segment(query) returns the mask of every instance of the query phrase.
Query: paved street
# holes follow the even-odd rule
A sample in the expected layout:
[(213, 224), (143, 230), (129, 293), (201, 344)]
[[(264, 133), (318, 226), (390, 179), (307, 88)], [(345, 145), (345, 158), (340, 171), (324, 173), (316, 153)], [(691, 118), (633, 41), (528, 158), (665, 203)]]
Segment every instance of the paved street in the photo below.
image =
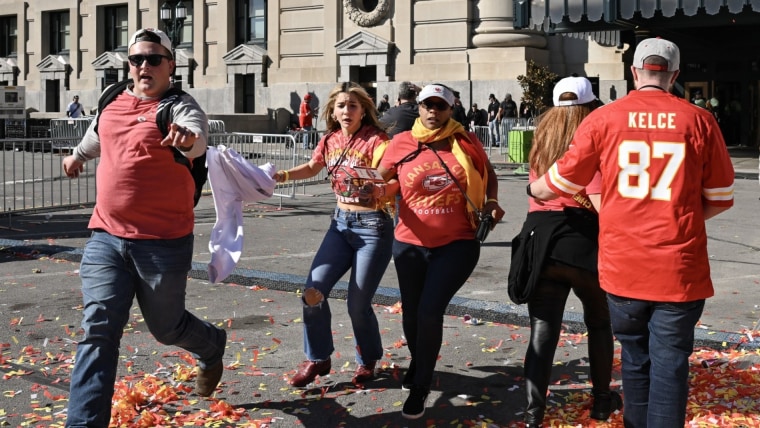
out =
[[(245, 205), (245, 250), (238, 268), (225, 284), (208, 284), (206, 272), (208, 234), (215, 220), (212, 197), (203, 197), (197, 211), (194, 265), (188, 289), (187, 306), (194, 313), (228, 329), (229, 340), (223, 382), (214, 399), (202, 399), (192, 393), (192, 362), (184, 352), (157, 344), (149, 334), (136, 306), (122, 342), (116, 420), (136, 420), (143, 409), (144, 426), (194, 424), (213, 426), (305, 426), (309, 427), (410, 426), (519, 426), (524, 399), (522, 361), (528, 336), (524, 306), (511, 305), (505, 292), (511, 240), (521, 226), (528, 205), (524, 193), (526, 177), (500, 165), (500, 199), (508, 214), (484, 245), (478, 268), (450, 306), (445, 322), (445, 338), (427, 411), (420, 421), (409, 422), (399, 416), (406, 393), (398, 388), (408, 361), (397, 304), (399, 300), (394, 266), (388, 268), (375, 301), (386, 350), (378, 380), (358, 389), (350, 382), (354, 368), (353, 339), (340, 283), (331, 297), (335, 348), (332, 373), (304, 390), (293, 389), (286, 383), (303, 357), (301, 309), (298, 291), (327, 226), (334, 200), (327, 185), (309, 186), (295, 198)], [(81, 317), (78, 265), (90, 209), (16, 216), (0, 224), (0, 327), (0, 371), (4, 372), (0, 387), (0, 426), (62, 426), (68, 395), (68, 378)], [(760, 381), (756, 371), (760, 312), (756, 289), (759, 281), (760, 211), (757, 151), (732, 151), (737, 172), (735, 208), (708, 222), (709, 247), (716, 296), (709, 299), (697, 333), (700, 345), (693, 359), (692, 399), (689, 421), (707, 426), (760, 426)], [(547, 420), (555, 426), (622, 426), (619, 414), (608, 424), (593, 424), (589, 418), (586, 346), (578, 301), (573, 298), (567, 303), (566, 329), (557, 352)], [(615, 381), (619, 386), (619, 364), (616, 360)], [(142, 402), (135, 398), (144, 393), (147, 398)]]

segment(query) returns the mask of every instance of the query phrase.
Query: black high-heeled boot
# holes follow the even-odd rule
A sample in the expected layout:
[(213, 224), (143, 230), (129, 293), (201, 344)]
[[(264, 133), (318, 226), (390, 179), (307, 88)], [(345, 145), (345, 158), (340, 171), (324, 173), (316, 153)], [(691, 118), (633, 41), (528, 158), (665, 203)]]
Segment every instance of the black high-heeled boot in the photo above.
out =
[(551, 375), (551, 370), (559, 332), (548, 323), (534, 317), (531, 321), (531, 343), (526, 354), (524, 370), (526, 381), (527, 404), (525, 413), (524, 422), (533, 427), (540, 427), (543, 421), (546, 405), (546, 396)]
[(614, 348), (613, 337), (611, 327), (608, 323), (603, 325), (594, 329), (589, 329), (589, 335), (588, 344), (590, 377), (594, 387), (592, 391), (593, 397), (593, 404), (590, 417), (599, 420), (607, 420), (613, 412), (622, 408), (622, 399), (617, 392), (608, 390), (611, 379), (612, 363)]
[(614, 411), (622, 409), (622, 397), (615, 391), (610, 391), (608, 392), (593, 393), (593, 405), (590, 414), (591, 418), (602, 421), (606, 421)]

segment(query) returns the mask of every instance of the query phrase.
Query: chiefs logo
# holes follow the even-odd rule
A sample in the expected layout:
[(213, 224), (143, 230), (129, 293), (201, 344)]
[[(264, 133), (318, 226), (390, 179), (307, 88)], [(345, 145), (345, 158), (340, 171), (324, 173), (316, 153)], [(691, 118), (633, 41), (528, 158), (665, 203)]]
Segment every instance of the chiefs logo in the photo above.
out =
[(436, 191), (441, 189), (445, 187), (450, 183), (450, 179), (448, 174), (444, 173), (439, 175), (430, 175), (426, 177), (423, 181), (423, 188), (428, 191)]

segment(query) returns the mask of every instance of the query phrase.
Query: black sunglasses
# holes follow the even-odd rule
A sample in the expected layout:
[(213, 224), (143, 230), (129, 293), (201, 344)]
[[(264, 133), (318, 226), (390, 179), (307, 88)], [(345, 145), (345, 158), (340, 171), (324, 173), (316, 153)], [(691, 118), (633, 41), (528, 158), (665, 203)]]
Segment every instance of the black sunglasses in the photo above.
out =
[(439, 111), (443, 111), (447, 110), (451, 107), (450, 106), (447, 102), (443, 101), (434, 101), (428, 100), (420, 102), (420, 106), (421, 106), (426, 109), (430, 110), (431, 109), (435, 109)]
[(135, 67), (140, 67), (146, 60), (150, 66), (159, 66), (164, 58), (171, 60), (171, 57), (165, 55), (159, 54), (150, 54), (148, 55), (136, 54), (134, 55), (129, 55), (128, 59), (131, 65)]

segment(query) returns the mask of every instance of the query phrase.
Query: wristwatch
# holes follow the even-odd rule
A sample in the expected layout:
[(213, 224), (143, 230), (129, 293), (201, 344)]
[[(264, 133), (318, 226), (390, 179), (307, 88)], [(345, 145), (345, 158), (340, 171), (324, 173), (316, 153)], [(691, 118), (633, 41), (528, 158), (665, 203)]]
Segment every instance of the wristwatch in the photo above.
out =
[(531, 197), (535, 198), (531, 190), (531, 183), (528, 183), (526, 188), (526, 192), (529, 197)]

